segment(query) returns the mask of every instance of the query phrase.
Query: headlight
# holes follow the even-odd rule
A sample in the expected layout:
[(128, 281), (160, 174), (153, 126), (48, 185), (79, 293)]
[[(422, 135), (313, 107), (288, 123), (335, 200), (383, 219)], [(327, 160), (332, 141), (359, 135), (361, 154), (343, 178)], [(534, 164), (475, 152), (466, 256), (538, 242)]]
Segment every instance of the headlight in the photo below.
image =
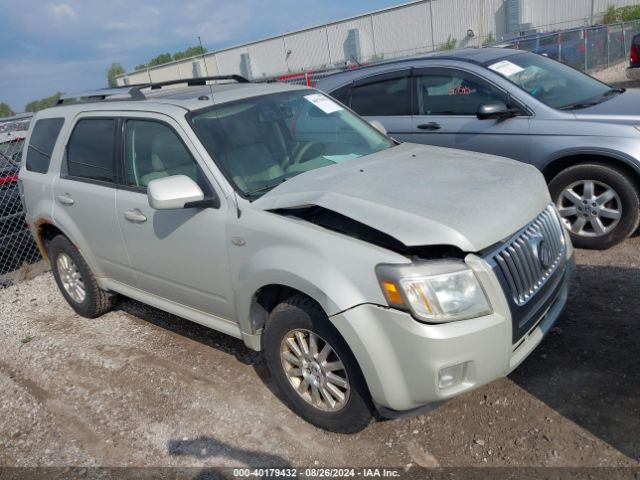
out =
[(409, 265), (393, 265), (383, 264), (377, 266), (376, 272), (389, 306), (410, 311), (417, 318), (424, 321), (438, 323), (484, 316), (491, 313), (492, 309), (485, 293), (472, 270), (462, 262), (448, 261), (433, 261)]

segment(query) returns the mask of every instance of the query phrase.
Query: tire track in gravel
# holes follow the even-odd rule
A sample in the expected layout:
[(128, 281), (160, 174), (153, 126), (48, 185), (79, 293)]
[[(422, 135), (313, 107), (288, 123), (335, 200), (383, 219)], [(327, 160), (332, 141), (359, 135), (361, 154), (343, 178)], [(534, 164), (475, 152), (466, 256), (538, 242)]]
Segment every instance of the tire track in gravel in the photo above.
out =
[(126, 457), (126, 451), (114, 446), (107, 446), (103, 441), (100, 435), (90, 428), (85, 420), (70, 412), (64, 403), (60, 400), (55, 398), (50, 392), (43, 388), (12, 366), (0, 360), (0, 371), (15, 384), (29, 395), (38, 403), (44, 407), (58, 427), (73, 439), (78, 441), (81, 447), (101, 464), (108, 464)]

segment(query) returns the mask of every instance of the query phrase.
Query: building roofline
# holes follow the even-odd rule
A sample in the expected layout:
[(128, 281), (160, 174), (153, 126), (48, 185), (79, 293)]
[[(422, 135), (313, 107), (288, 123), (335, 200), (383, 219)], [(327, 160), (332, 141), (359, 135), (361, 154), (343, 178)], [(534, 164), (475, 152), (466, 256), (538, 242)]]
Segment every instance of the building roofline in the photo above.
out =
[(246, 47), (260, 43), (306, 32), (320, 28), (329, 26), (362, 18), (403, 8), (416, 4), (425, 3), (430, 3), (435, 0), (413, 0), (403, 3), (355, 15), (337, 20), (326, 22), (279, 34), (261, 38), (259, 39), (222, 48), (208, 52), (177, 60), (173, 60), (169, 62), (138, 70), (133, 70), (117, 76), (116, 78), (123, 78), (127, 76), (143, 72), (150, 71), (191, 60), (195, 60), (213, 56), (217, 54), (236, 49)]

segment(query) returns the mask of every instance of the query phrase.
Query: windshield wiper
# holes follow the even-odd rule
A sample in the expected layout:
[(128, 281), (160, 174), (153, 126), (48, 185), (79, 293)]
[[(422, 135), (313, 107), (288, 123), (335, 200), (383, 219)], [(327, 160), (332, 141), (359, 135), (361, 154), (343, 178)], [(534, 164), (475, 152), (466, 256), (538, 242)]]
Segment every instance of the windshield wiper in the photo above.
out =
[(589, 101), (578, 102), (561, 107), (560, 106), (560, 110), (570, 110), (586, 108), (599, 104), (615, 94), (618, 95), (623, 93), (627, 90), (624, 88), (611, 88), (595, 99), (597, 100)]
[(624, 88), (619, 87), (621, 88), (611, 88), (602, 95), (605, 98), (610, 96), (614, 94), (621, 94), (625, 92), (627, 90)]
[(278, 186), (283, 183), (291, 177), (286, 177), (272, 183), (244, 193), (245, 196), (250, 197), (255, 196), (255, 195), (263, 192), (268, 191)]
[(594, 101), (592, 102), (579, 102), (563, 106), (558, 109), (562, 110), (570, 110), (587, 108), (596, 105), (600, 103), (599, 101)]
[(596, 99), (591, 101), (571, 103), (560, 108), (560, 110), (577, 110), (581, 108), (588, 108), (603, 102), (613, 95), (620, 95), (628, 90), (625, 88), (610, 88)]

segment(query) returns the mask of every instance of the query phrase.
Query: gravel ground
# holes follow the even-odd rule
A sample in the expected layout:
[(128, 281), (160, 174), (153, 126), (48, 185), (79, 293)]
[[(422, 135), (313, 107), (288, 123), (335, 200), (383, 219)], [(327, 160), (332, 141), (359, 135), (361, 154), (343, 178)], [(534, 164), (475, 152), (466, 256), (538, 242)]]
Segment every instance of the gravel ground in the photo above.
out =
[(606, 252), (577, 252), (577, 273), (567, 310), (543, 344), (510, 376), (462, 396), (422, 416), (375, 423), (359, 434), (350, 436), (327, 433), (305, 423), (286, 408), (273, 393), (272, 383), (257, 355), (236, 340), (130, 300), (122, 299), (115, 311), (93, 321), (79, 317), (65, 303), (48, 272), (0, 291), (0, 466), (262, 466), (275, 465), (314, 466), (383, 466), (407, 469), (422, 466), (640, 466), (640, 364), (636, 361), (640, 346), (637, 324), (640, 307), (640, 237)]

